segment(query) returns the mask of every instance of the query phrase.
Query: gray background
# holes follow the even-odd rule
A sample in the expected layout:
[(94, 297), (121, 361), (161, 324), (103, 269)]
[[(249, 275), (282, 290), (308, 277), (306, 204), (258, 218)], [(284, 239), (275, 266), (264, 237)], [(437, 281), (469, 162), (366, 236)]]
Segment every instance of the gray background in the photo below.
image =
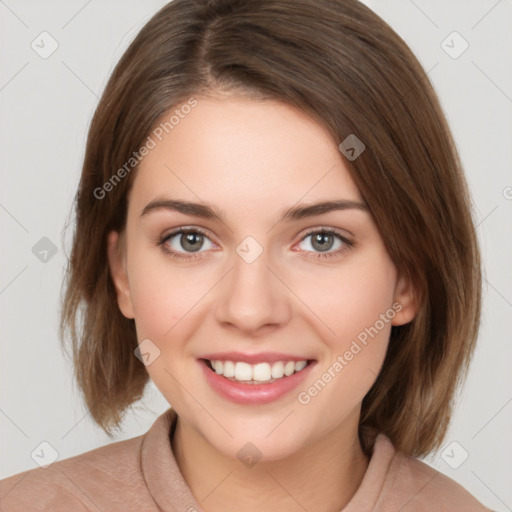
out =
[[(1, 245), (0, 306), (1, 310), (0, 411), (1, 444), (0, 478), (37, 466), (30, 454), (44, 441), (52, 444), (60, 460), (111, 442), (90, 420), (74, 384), (71, 366), (61, 352), (57, 333), (60, 289), (68, 246), (73, 225), (70, 209), (80, 171), (88, 126), (99, 97), (114, 66), (141, 26), (166, 2), (159, 0), (54, 1), (0, 0), (1, 51), (0, 80), (1, 123), (0, 128), (1, 190), (0, 203)], [(512, 310), (512, 238), (511, 234), (512, 200), (512, 2), (508, 0), (455, 1), (451, 0), (369, 0), (365, 1), (403, 37), (422, 62), (438, 92), (460, 151), (474, 200), (485, 270), (483, 322), (477, 352), (442, 449), (425, 461), (463, 485), (483, 503), (497, 511), (512, 510), (512, 438), (511, 314)], [(168, 404), (153, 385), (148, 386), (145, 398), (130, 412), (116, 441), (143, 434)], [(47, 59), (30, 47), (33, 41), (48, 50), (51, 42), (42, 32), (47, 31), (59, 46)], [(454, 58), (464, 47), (464, 39), (470, 45), (464, 53)]]

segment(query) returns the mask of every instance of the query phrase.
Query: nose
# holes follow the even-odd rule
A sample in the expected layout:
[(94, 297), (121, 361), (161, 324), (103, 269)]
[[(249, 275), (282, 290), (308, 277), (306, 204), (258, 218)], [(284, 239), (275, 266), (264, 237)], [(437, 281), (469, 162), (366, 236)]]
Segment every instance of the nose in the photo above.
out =
[(221, 285), (218, 289), (215, 314), (217, 321), (225, 327), (237, 330), (246, 335), (257, 336), (283, 326), (289, 321), (291, 310), (287, 289), (277, 277), (274, 270), (269, 268), (270, 264), (265, 251), (254, 261), (248, 262), (237, 253), (233, 254), (231, 270), (222, 281)]

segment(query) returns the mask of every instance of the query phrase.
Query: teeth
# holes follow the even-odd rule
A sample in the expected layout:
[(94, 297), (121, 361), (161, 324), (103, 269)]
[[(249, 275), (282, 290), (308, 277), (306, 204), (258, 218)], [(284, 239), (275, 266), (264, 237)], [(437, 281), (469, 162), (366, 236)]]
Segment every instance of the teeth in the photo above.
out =
[(210, 360), (212, 367), (216, 373), (232, 380), (254, 383), (267, 382), (282, 378), (285, 376), (291, 376), (293, 373), (298, 372), (305, 368), (307, 364), (307, 360), (297, 361), (281, 361), (273, 363), (269, 363), (265, 362), (252, 365), (244, 362), (239, 362), (215, 360)]
[(299, 361), (295, 363), (295, 371), (297, 372), (301, 370), (306, 366), (307, 362), (305, 361)]
[(235, 366), (233, 362), (231, 361), (226, 361), (224, 362), (223, 375), (226, 377), (234, 377), (235, 375)]
[(272, 379), (273, 378), (282, 378), (284, 374), (284, 366), (283, 362), (277, 362), (272, 365), (271, 372)]
[(295, 363), (292, 361), (288, 362), (287, 362), (284, 367), (284, 374), (287, 376), (289, 376), (293, 374), (295, 370)]
[(271, 367), (269, 363), (259, 363), (254, 366), (252, 370), (253, 372), (253, 380), (262, 381), (269, 381), (271, 378)]
[(223, 362), (221, 361), (214, 361), (213, 363), (213, 367), (216, 373), (219, 374), (223, 374)]
[(234, 378), (237, 380), (241, 381), (252, 380), (252, 370), (251, 365), (248, 364), (244, 362), (237, 362), (235, 365), (235, 373)]

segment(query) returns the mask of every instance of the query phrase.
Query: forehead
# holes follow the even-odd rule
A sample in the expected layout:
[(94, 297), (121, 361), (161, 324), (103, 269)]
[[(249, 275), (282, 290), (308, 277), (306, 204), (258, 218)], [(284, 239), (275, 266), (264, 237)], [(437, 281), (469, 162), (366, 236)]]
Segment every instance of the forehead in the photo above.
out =
[(359, 192), (335, 143), (326, 129), (306, 114), (283, 103), (239, 98), (220, 99), (197, 97), (197, 105), (158, 138), (154, 137), (155, 146), (138, 166), (129, 202), (141, 207), (157, 195), (175, 195), (192, 200), (200, 199), (220, 203), (226, 211), (232, 206), (239, 208), (254, 209), (268, 208), (275, 204), (292, 204), (302, 199), (337, 198), (360, 200)]

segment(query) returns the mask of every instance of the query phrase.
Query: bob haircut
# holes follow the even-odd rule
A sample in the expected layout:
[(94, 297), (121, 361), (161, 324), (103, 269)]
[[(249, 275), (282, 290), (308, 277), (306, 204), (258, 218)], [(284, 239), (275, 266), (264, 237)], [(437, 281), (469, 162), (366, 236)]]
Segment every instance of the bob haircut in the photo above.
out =
[(345, 159), (350, 173), (370, 211), (398, 273), (411, 280), (419, 310), (411, 323), (392, 327), (387, 354), (379, 376), (362, 402), (359, 435), (364, 450), (369, 454), (378, 431), (388, 436), (397, 449), (410, 456), (421, 456), (439, 448), (449, 423), (454, 395), (465, 376), (477, 338), (481, 307), (481, 269), (470, 199), (460, 160), (440, 104), (426, 73), (404, 41), (375, 13), (355, 0), (173, 0), (154, 15), (140, 31), (113, 70), (91, 122), (80, 182), (74, 204), (76, 223), (66, 276), (60, 327), (61, 341), (69, 333), (77, 382), (93, 419), (109, 434), (118, 427), (128, 407), (141, 397), (149, 376), (134, 352), (138, 345), (134, 321), (121, 315), (107, 259), (107, 234), (112, 230), (124, 232), (127, 210), (127, 198), (137, 167), (121, 173), (155, 128), (176, 107), (197, 98), (235, 95), (258, 100), (277, 100), (305, 112), (324, 126), (337, 146), (352, 133), (367, 146), (356, 160)]

